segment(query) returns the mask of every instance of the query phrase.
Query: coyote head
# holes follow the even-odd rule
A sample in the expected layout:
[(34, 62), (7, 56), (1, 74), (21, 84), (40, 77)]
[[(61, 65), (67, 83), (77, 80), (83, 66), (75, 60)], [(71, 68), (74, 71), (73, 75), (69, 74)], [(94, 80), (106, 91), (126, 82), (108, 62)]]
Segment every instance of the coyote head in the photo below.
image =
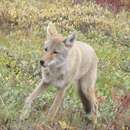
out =
[(61, 64), (65, 63), (65, 61), (67, 57), (69, 51), (73, 45), (75, 40), (75, 33), (73, 33), (66, 38), (65, 38), (60, 34), (58, 33), (54, 24), (50, 22), (48, 25), (47, 30), (47, 39), (44, 44), (44, 53), (42, 59), (40, 61), (41, 66), (43, 66), (45, 68), (51, 66), (58, 66), (63, 65)]

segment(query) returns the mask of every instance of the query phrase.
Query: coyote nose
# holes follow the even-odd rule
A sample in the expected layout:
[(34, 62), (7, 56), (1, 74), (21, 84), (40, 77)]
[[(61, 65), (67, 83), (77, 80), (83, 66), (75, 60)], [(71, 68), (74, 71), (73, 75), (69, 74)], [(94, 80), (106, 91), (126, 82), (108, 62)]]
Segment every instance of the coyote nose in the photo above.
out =
[(42, 60), (40, 60), (40, 65), (43, 66), (44, 66), (44, 61)]

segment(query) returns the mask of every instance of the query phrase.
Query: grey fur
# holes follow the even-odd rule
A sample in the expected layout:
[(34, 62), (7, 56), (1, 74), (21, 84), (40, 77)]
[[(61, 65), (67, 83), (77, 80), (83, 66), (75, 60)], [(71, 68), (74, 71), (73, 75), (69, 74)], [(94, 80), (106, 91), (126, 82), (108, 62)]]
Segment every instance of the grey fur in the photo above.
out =
[[(52, 118), (53, 120), (55, 116), (58, 111), (61, 104), (63, 100), (64, 95), (69, 83), (73, 81), (75, 81), (77, 84), (80, 96), (85, 109), (86, 109), (86, 113), (87, 111), (91, 112), (97, 116), (98, 112), (98, 107), (95, 95), (95, 85), (97, 74), (97, 66), (98, 60), (96, 54), (94, 50), (91, 46), (86, 43), (80, 42), (81, 41), (76, 41), (76, 37), (74, 33), (70, 35), (59, 43), (54, 44), (54, 39), (53, 41), (51, 37), (58, 35), (55, 27), (52, 23), (48, 25), (47, 34), (48, 34), (48, 38), (46, 42), (45, 43), (44, 48), (48, 48), (46, 53), (52, 53), (55, 51), (58, 53), (51, 60), (48, 58), (43, 57), (43, 59), (45, 63), (44, 67), (42, 67), (42, 78), (41, 82), (37, 87), (30, 95), (26, 100), (26, 106), (30, 107), (32, 102), (42, 91), (44, 89), (50, 85), (54, 85), (53, 86), (58, 88), (58, 91), (55, 100), (48, 113), (48, 117)], [(56, 41), (59, 42), (59, 39)], [(88, 109), (85, 107), (89, 107)]]

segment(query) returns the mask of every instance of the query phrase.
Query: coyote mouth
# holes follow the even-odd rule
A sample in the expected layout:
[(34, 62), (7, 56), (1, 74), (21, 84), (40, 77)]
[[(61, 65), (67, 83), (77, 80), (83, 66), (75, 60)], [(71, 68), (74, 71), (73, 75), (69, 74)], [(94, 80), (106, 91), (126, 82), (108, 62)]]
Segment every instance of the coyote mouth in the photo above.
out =
[(40, 65), (44, 68), (47, 68), (47, 65), (43, 64), (45, 65)]

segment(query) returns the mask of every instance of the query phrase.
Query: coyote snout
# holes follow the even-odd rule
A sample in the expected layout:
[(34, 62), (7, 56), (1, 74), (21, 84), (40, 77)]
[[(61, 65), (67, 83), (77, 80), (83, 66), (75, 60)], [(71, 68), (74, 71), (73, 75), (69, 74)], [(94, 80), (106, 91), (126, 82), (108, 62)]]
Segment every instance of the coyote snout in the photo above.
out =
[(40, 60), (40, 65), (44, 67), (44, 60)]
[(84, 109), (87, 113), (91, 112), (95, 119), (95, 121), (98, 114), (98, 106), (95, 94), (95, 86), (97, 74), (97, 65), (98, 61), (97, 57), (93, 48), (87, 44), (79, 41), (76, 41), (76, 34), (74, 33), (70, 34), (68, 37), (64, 37), (60, 34), (58, 34), (58, 33), (54, 25), (55, 24), (49, 23), (48, 27), (47, 28), (47, 40), (44, 44), (44, 52), (43, 57), (40, 61), (41, 66), (42, 70), (42, 78), (40, 83), (35, 89), (29, 96), (26, 100), (26, 104), (30, 104), (27, 106), (31, 106), (31, 104), (36, 97), (51, 84), (52, 85), (58, 88), (58, 92), (57, 93), (54, 101), (48, 113), (48, 117), (52, 119), (55, 117), (63, 101), (66, 90), (68, 88), (68, 84), (73, 80), (77, 85), (78, 90), (80, 98), (82, 102)]

